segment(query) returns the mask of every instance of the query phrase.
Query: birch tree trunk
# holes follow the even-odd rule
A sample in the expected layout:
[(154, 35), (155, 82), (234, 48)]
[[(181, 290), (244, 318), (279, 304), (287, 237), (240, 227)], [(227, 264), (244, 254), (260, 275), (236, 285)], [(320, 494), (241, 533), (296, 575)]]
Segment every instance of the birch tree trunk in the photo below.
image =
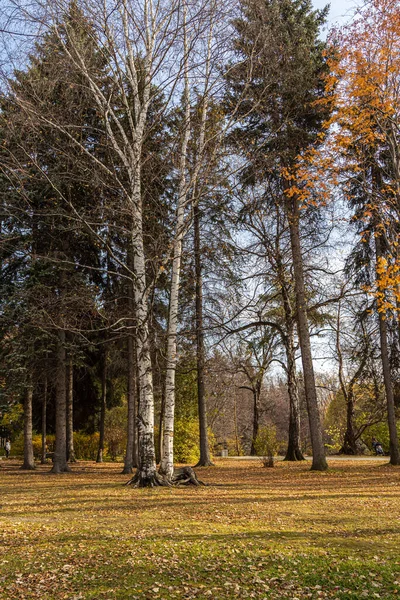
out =
[(47, 403), (48, 385), (47, 372), (45, 375), (43, 391), (42, 402), (42, 423), (41, 421), (42, 438), (41, 465), (47, 462), (46, 458), (47, 450), (47, 443), (46, 439), (47, 427)]
[(297, 198), (286, 201), (291, 204), (288, 209), (288, 216), (294, 272), (294, 278), (299, 339), (300, 343), (309, 423), (313, 458), (311, 469), (322, 471), (328, 468), (325, 455), (316, 389), (307, 312), (307, 303), (305, 290), (304, 271), (300, 238), (299, 207)]
[(76, 462), (74, 447), (73, 430), (73, 366), (72, 358), (70, 357), (68, 365), (68, 383), (67, 406), (67, 460), (72, 463)]
[(32, 408), (33, 388), (30, 383), (25, 390), (24, 403), (24, 460), (21, 469), (26, 470), (35, 470), (32, 437), (33, 434), (32, 429)]
[(67, 461), (66, 450), (66, 363), (65, 340), (65, 331), (59, 330), (58, 334), (57, 355), (56, 380), (55, 384), (56, 398), (56, 436), (54, 458), (52, 472), (57, 474), (70, 471)]
[(162, 478), (157, 474), (156, 467), (154, 435), (154, 406), (153, 383), (148, 321), (148, 308), (146, 282), (145, 259), (143, 238), (142, 208), (140, 179), (141, 175), (139, 159), (136, 163), (134, 193), (132, 199), (133, 224), (132, 229), (132, 243), (134, 262), (135, 284), (134, 289), (135, 319), (137, 326), (137, 334), (136, 343), (139, 380), (138, 440), (138, 467), (136, 475), (126, 483), (138, 487), (152, 487), (156, 485), (163, 485)]
[(207, 41), (207, 52), (204, 64), (205, 70), (205, 82), (201, 110), (202, 108), (197, 146), (198, 150), (193, 160), (194, 164), (189, 187), (186, 174), (187, 152), (191, 125), (190, 116), (191, 112), (190, 99), (189, 56), (191, 41), (188, 37), (186, 17), (187, 13), (187, 4), (183, 1), (183, 45), (184, 67), (184, 128), (180, 153), (180, 176), (173, 258), (167, 341), (167, 363), (165, 393), (165, 409), (163, 437), (163, 446), (161, 456), (160, 472), (169, 482), (172, 478), (173, 472), (173, 441), (175, 402), (176, 344), (182, 244), (184, 233), (184, 221), (185, 209), (188, 199), (188, 192), (191, 185), (193, 192), (192, 202), (194, 207), (198, 200), (195, 196), (196, 192), (196, 185), (203, 161), (205, 144), (206, 126), (209, 98), (210, 68), (213, 28), (213, 13), (209, 25)]
[(177, 344), (176, 342), (177, 332), (181, 261), (184, 219), (184, 206), (186, 198), (186, 181), (181, 189), (180, 197), (178, 203), (177, 226), (177, 232), (174, 247), (174, 256), (172, 266), (172, 276), (170, 298), (169, 315), (167, 337), (167, 362), (165, 392), (165, 399), (163, 439), (160, 468), (160, 473), (165, 476), (168, 480), (172, 479), (174, 466), (173, 455), (173, 442), (175, 407), (175, 391), (176, 359)]
[(168, 481), (172, 480), (174, 467), (173, 444), (175, 408), (175, 379), (176, 371), (177, 331), (181, 266), (185, 211), (188, 190), (186, 169), (188, 145), (190, 134), (190, 100), (188, 52), (189, 41), (187, 37), (186, 20), (187, 5), (184, 4), (183, 26), (184, 30), (184, 56), (185, 64), (184, 78), (185, 82), (184, 93), (184, 118), (182, 139), (180, 151), (179, 179), (179, 187), (176, 218), (176, 224), (173, 251), (172, 271), (167, 336), (167, 361), (165, 387), (165, 402), (163, 435), (160, 467), (159, 471)]

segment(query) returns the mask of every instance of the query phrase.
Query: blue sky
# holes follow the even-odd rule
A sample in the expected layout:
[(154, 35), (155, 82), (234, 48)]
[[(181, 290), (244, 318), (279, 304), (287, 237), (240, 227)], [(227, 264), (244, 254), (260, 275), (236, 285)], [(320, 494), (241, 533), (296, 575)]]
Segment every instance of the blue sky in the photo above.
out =
[(331, 0), (331, 2), (324, 0), (313, 0), (313, 3), (316, 8), (323, 8), (326, 4), (330, 4), (329, 18), (329, 25), (340, 25), (345, 23), (350, 20), (355, 8), (360, 5), (360, 1), (356, 0)]

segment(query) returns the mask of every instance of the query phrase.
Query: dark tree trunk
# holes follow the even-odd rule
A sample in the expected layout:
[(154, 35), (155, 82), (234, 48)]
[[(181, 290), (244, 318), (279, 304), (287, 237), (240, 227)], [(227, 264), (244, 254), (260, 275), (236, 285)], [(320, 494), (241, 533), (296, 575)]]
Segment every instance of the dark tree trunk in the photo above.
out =
[[(388, 343), (388, 333), (386, 316), (383, 312), (379, 311), (379, 299), (378, 302), (379, 328), (380, 331), (381, 357), (387, 404), (387, 414), (389, 431), (390, 445), (389, 451), (390, 453), (390, 464), (398, 466), (400, 463), (400, 456), (398, 436), (396, 424), (396, 419), (394, 397), (390, 366)], [(382, 245), (380, 237), (376, 237), (375, 240), (377, 261), (383, 256)]]
[(59, 329), (58, 336), (56, 379), (55, 385), (56, 391), (56, 437), (54, 457), (52, 472), (57, 474), (62, 472), (71, 471), (67, 464), (66, 447), (66, 363), (65, 340), (65, 332)]
[(358, 451), (357, 450), (356, 437), (354, 429), (354, 395), (351, 391), (347, 394), (346, 401), (346, 429), (342, 448), (340, 449), (340, 453), (348, 455), (356, 455)]
[(261, 382), (256, 381), (255, 385), (253, 389), (253, 423), (252, 440), (250, 452), (251, 457), (257, 455), (256, 445), (259, 429), (259, 402), (261, 390)]
[(45, 374), (44, 384), (43, 388), (42, 405), (42, 421), (41, 425), (42, 433), (42, 445), (41, 460), (41, 464), (46, 464), (47, 444), (46, 438), (47, 428), (47, 403), (48, 385), (47, 374)]
[(390, 446), (389, 450), (390, 454), (390, 464), (395, 465), (400, 465), (400, 456), (395, 410), (393, 387), (391, 377), (389, 355), (387, 337), (387, 322), (383, 314), (379, 313), (380, 338), (381, 346), (381, 356), (383, 371), (385, 389), (387, 402), (387, 413), (389, 430)]
[(24, 402), (24, 460), (21, 469), (26, 470), (35, 470), (32, 437), (33, 434), (32, 429), (32, 406), (33, 390), (32, 385), (28, 385), (25, 391)]
[(290, 407), (288, 438), (288, 446), (284, 461), (300, 461), (305, 459), (301, 450), (300, 431), (300, 405), (297, 382), (295, 362), (294, 350), (293, 345), (287, 354), (287, 365), (288, 371), (287, 376)]
[(129, 474), (133, 472), (133, 469), (137, 467), (137, 452), (134, 451), (137, 447), (136, 422), (137, 414), (137, 404), (136, 400), (137, 394), (136, 367), (136, 360), (133, 336), (129, 333), (128, 340), (128, 415), (127, 438), (126, 454), (124, 463), (123, 474)]
[(241, 447), (239, 437), (238, 427), (237, 410), (237, 399), (235, 394), (234, 396), (234, 424), (235, 438), (236, 454), (237, 456), (241, 455)]
[(196, 341), (197, 375), (198, 406), (199, 422), (200, 452), (200, 458), (196, 466), (211, 466), (212, 464), (209, 447), (207, 417), (207, 412), (204, 375), (205, 361), (204, 333), (203, 328), (203, 290), (200, 235), (200, 210), (197, 203), (194, 208), (194, 251), (195, 255), (196, 303)]
[(288, 275), (282, 259), (279, 244), (277, 249), (275, 258), (277, 263), (278, 277), (282, 298), (284, 312), (285, 332), (281, 334), (283, 344), (285, 348), (287, 367), (287, 382), (289, 398), (289, 416), (288, 439), (288, 445), (284, 461), (294, 461), (305, 460), (301, 450), (300, 429), (300, 404), (298, 390), (296, 370), (294, 337), (295, 317), (291, 297), (291, 285), (287, 281)]
[(72, 358), (70, 358), (68, 365), (68, 382), (67, 405), (67, 460), (72, 463), (77, 461), (76, 460), (74, 448), (73, 429), (73, 367)]
[(103, 462), (104, 446), (105, 421), (106, 405), (107, 379), (107, 354), (105, 350), (102, 359), (101, 386), (101, 407), (100, 411), (99, 438), (99, 446), (97, 455), (96, 462), (99, 463)]
[(294, 317), (288, 291), (286, 287), (285, 278), (282, 265), (280, 265), (281, 269), (280, 275), (282, 295), (285, 315), (286, 335), (284, 342), (287, 360), (287, 380), (290, 410), (289, 415), (288, 444), (287, 450), (284, 461), (300, 461), (305, 459), (301, 450), (300, 429), (300, 404), (297, 381), (295, 356), (294, 335)]
[(298, 200), (295, 197), (291, 202), (288, 216), (290, 231), (291, 245), (293, 262), (298, 332), (300, 344), (308, 414), (313, 458), (311, 470), (316, 470), (323, 471), (328, 469), (325, 455), (321, 424), (316, 390), (307, 313), (307, 303), (305, 290), (304, 273), (300, 235), (299, 212)]

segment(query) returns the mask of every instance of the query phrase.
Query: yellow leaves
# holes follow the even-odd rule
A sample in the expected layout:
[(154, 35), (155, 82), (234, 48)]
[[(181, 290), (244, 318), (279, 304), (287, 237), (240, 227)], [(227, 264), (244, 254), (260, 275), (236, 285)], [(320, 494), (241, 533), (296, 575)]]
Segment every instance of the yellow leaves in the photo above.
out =
[(374, 295), (377, 298), (378, 310), (382, 315), (389, 311), (396, 313), (399, 317), (400, 295), (400, 256), (396, 256), (390, 255), (386, 257), (378, 257), (376, 265), (376, 278)]
[[(2, 471), (6, 500), (3, 506), (1, 536), (6, 560), (2, 562), (2, 593), (11, 600), (47, 598), (77, 600), (84, 598), (130, 599), (161, 598), (165, 600), (212, 598), (227, 600), (234, 598), (266, 598), (273, 600), (287, 600), (312, 598), (361, 597), (360, 590), (368, 588), (372, 599), (376, 589), (383, 599), (391, 597), (393, 585), (397, 586), (398, 542), (393, 521), (399, 512), (398, 473), (364, 457), (360, 460), (331, 460), (329, 473), (309, 472), (310, 464), (278, 463), (274, 469), (262, 469), (257, 461), (218, 461), (215, 467), (204, 469), (204, 479), (213, 485), (199, 490), (180, 489), (132, 490), (121, 485), (126, 479), (119, 463), (78, 463), (73, 473), (51, 480), (41, 466), (34, 475), (21, 475), (15, 468)], [(382, 553), (375, 550), (383, 545)]]
[(327, 176), (331, 169), (332, 162), (330, 156), (326, 154), (323, 146), (316, 148), (311, 148), (302, 155), (298, 156), (296, 163), (291, 169), (283, 168), (281, 172), (287, 186), (285, 190), (285, 194), (287, 198), (295, 198), (299, 203), (300, 210), (303, 210), (309, 206), (319, 207), (324, 206), (329, 202), (331, 195), (331, 187), (335, 180), (334, 174), (330, 173), (331, 177)]

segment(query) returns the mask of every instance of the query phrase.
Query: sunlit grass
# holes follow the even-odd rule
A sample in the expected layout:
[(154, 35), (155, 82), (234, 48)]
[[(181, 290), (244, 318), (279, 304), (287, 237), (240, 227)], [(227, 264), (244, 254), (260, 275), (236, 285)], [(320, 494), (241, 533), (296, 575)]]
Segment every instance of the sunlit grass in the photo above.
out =
[(35, 473), (22, 473), (15, 462), (0, 462), (1, 497), (0, 522), (0, 599), (32, 598), (51, 599), (104, 598), (108, 599), (237, 598), (299, 599), (310, 598), (400, 598), (400, 470), (371, 461), (330, 462), (331, 470), (325, 473), (309, 472), (309, 464), (291, 465), (279, 462), (274, 469), (265, 469), (257, 462), (237, 462), (219, 461), (216, 467), (197, 470), (200, 477), (210, 485), (203, 488), (136, 490), (122, 485), (127, 479), (119, 464), (78, 463), (71, 474), (56, 476), (49, 474), (49, 466), (39, 467)]

